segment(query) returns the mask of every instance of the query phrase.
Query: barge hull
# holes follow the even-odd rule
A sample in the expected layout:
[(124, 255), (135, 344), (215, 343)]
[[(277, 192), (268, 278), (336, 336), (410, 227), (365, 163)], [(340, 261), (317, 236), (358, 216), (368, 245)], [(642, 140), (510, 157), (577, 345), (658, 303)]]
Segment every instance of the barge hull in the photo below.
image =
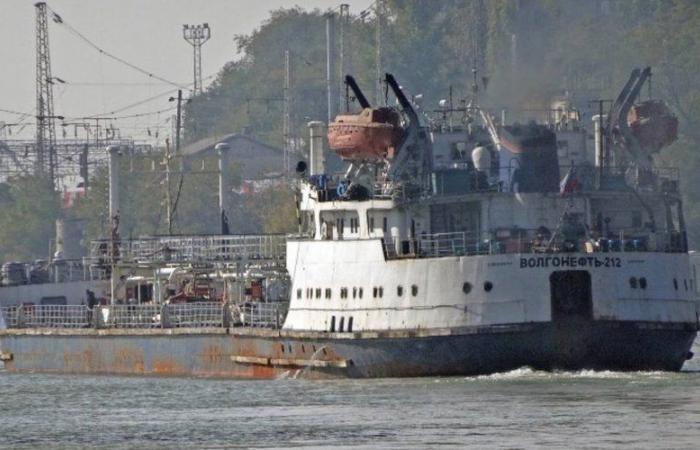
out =
[(73, 374), (101, 374), (268, 379), (288, 376), (314, 378), (353, 378), (475, 375), (513, 370), (524, 366), (546, 370), (658, 370), (679, 371), (689, 356), (690, 348), (697, 333), (697, 324), (605, 321), (558, 324), (550, 322), (463, 329), (423, 330), (376, 333), (314, 333), (253, 329), (129, 330), (125, 329), (109, 330), (0, 330), (0, 346), (6, 369), (11, 372), (35, 372)]

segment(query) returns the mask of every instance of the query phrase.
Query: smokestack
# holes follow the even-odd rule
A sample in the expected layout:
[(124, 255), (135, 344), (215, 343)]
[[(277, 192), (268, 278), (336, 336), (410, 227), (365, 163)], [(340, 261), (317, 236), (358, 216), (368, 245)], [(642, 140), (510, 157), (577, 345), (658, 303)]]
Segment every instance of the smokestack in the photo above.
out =
[(325, 127), (325, 123), (318, 121), (310, 121), (308, 125), (310, 133), (310, 175), (320, 175), (325, 173), (324, 137)]

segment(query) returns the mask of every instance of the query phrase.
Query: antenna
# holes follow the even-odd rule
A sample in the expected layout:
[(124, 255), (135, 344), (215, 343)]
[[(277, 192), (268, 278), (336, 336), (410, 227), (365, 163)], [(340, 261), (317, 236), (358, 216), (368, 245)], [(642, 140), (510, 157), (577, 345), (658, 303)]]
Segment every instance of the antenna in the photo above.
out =
[(36, 116), (37, 121), (36, 132), (37, 157), (35, 170), (37, 174), (44, 175), (46, 167), (46, 158), (48, 154), (48, 174), (52, 186), (56, 188), (56, 164), (57, 160), (55, 152), (55, 122), (52, 85), (53, 81), (51, 73), (47, 15), (47, 5), (43, 2), (35, 3), (36, 13)]
[(290, 167), (290, 151), (291, 117), (291, 97), (290, 95), (291, 81), (290, 52), (287, 48), (284, 53), (285, 72), (283, 102), (283, 170), (285, 174), (288, 174)]
[(211, 38), (211, 30), (207, 22), (201, 25), (183, 25), (183, 36), (185, 40), (193, 46), (194, 80), (194, 86), (193, 90), (195, 94), (202, 92), (202, 81), (201, 58), (201, 46)]

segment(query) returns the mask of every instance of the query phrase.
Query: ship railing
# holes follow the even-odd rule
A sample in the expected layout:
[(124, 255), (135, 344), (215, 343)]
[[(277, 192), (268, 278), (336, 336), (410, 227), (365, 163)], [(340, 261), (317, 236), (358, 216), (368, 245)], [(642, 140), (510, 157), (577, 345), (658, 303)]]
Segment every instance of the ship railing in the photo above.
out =
[(167, 304), (163, 309), (162, 321), (163, 327), (172, 328), (189, 328), (212, 327), (224, 327), (228, 322), (226, 309), (224, 304), (220, 302), (198, 302), (192, 303)]
[(82, 328), (89, 327), (91, 323), (92, 312), (85, 305), (25, 305), (0, 308), (0, 313), (2, 316), (5, 326), (9, 328)]
[(161, 306), (157, 305), (142, 304), (140, 305), (114, 305), (97, 308), (96, 325), (99, 328), (161, 328), (162, 321)]
[(180, 236), (164, 236), (148, 237), (119, 241), (117, 250), (112, 251), (112, 244), (110, 240), (96, 240), (91, 243), (91, 257), (103, 260), (105, 264), (110, 264), (112, 259), (142, 263), (220, 262), (257, 261), (284, 261), (286, 249), (286, 236), (281, 234), (271, 234), (269, 235), (202, 235)]
[(196, 302), (159, 305), (155, 304), (138, 304), (99, 306), (91, 309), (84, 305), (62, 305), (16, 306), (0, 308), (0, 328), (87, 328), (110, 329), (160, 329), (183, 328), (227, 328), (231, 326), (240, 326), (270, 328), (281, 328), (289, 308), (287, 302), (250, 302), (243, 304), (233, 304), (217, 302)]
[(687, 251), (683, 233), (662, 231), (653, 232), (639, 229), (620, 229), (605, 233), (605, 237), (586, 235), (585, 228), (570, 230), (565, 233), (557, 232), (553, 237), (551, 231), (541, 229), (501, 229), (481, 234), (469, 232), (455, 232), (428, 234), (421, 234), (417, 239), (401, 240), (381, 240), (384, 254), (386, 259), (510, 254), (576, 252), (583, 253), (620, 252), (644, 252), (675, 253)]
[(287, 313), (288, 305), (286, 302), (253, 302), (237, 306), (239, 322), (242, 326), (272, 328), (281, 328)]
[(32, 263), (14, 262), (3, 264), (0, 270), (0, 286), (11, 286), (74, 282), (82, 281), (103, 280), (108, 278), (106, 268), (100, 268), (92, 258), (85, 257), (78, 259), (55, 259), (51, 261), (39, 260)]

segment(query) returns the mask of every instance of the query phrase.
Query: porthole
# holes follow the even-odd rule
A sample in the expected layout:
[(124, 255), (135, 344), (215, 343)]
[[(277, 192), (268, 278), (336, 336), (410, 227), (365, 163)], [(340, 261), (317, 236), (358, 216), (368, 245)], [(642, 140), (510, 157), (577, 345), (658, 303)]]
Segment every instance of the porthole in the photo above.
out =
[(631, 277), (629, 280), (630, 287), (633, 289), (636, 289), (638, 286), (637, 278), (635, 277)]
[(398, 287), (397, 285), (397, 296), (400, 297), (403, 295), (403, 287), (399, 285)]
[(413, 297), (417, 296), (418, 292), (418, 286), (416, 285), (412, 285), (411, 288), (411, 292)]
[(647, 287), (647, 281), (645, 277), (641, 277), (639, 280), (639, 285), (641, 289), (646, 289)]
[(471, 292), (472, 286), (469, 282), (464, 282), (462, 287), (462, 291), (466, 294), (468, 294)]
[(493, 288), (493, 283), (489, 281), (485, 281), (487, 282), (484, 282), (484, 289), (486, 292), (490, 292)]

